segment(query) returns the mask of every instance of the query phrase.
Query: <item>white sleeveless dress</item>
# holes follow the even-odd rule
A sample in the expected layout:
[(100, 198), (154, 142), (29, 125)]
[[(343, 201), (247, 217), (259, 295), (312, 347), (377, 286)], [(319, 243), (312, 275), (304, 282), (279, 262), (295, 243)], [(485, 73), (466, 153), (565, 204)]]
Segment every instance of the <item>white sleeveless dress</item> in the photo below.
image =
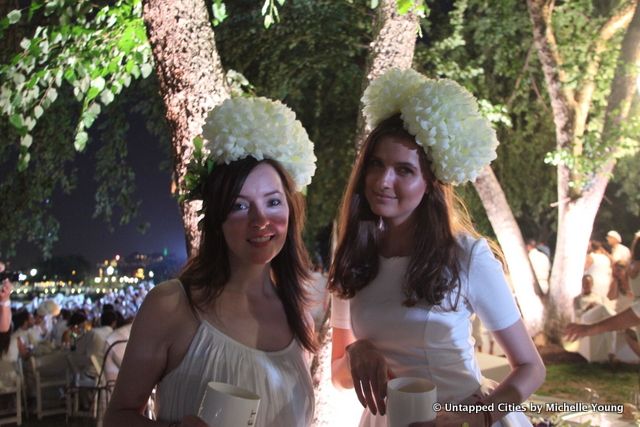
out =
[(300, 344), (295, 338), (285, 349), (277, 351), (261, 351), (244, 345), (227, 336), (205, 320), (201, 320), (200, 324), (187, 352), (179, 365), (162, 379), (157, 388), (157, 419), (166, 422), (180, 421), (185, 415), (197, 415), (208, 382), (214, 381), (232, 384), (252, 391), (262, 398), (254, 427), (310, 426), (313, 417), (314, 407), (313, 387), (309, 367)]

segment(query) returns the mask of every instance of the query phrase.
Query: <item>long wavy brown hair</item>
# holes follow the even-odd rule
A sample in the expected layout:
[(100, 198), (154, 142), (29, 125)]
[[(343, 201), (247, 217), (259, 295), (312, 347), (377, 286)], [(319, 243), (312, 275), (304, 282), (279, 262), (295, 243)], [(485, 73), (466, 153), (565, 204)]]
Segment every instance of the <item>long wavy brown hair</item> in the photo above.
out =
[[(423, 149), (418, 148), (419, 160), (424, 178), (427, 183), (427, 190), (416, 210), (414, 245), (403, 287), (406, 306), (413, 306), (419, 301), (425, 301), (432, 305), (440, 305), (446, 296), (453, 297), (451, 301), (453, 309), (458, 305), (460, 284), (460, 263), (461, 251), (455, 237), (461, 234), (468, 234), (475, 237), (479, 236), (472, 225), (463, 202), (455, 195), (452, 186), (437, 180), (431, 169), (430, 162)], [(374, 129), (365, 141), (353, 168), (341, 206), (338, 225), (338, 241), (334, 260), (329, 273), (329, 289), (344, 298), (351, 298), (375, 278), (379, 269), (378, 246), (382, 232), (378, 226), (379, 217), (372, 212), (365, 196), (365, 177), (368, 164), (377, 143), (387, 137), (405, 139), (415, 144), (415, 137), (405, 130), (399, 114), (385, 120)]]
[[(229, 250), (222, 231), (222, 227), (236, 200), (248, 175), (259, 163), (266, 163), (272, 166), (281, 178), (289, 210), (289, 220), (286, 238), (282, 249), (271, 262), (272, 275), (278, 295), (283, 304), (289, 326), (300, 343), (310, 351), (315, 351), (317, 347), (312, 325), (305, 320), (304, 311), (308, 303), (306, 291), (303, 286), (310, 278), (310, 260), (302, 239), (302, 232), (305, 216), (304, 201), (301, 194), (295, 191), (295, 185), (289, 175), (276, 160), (267, 159), (259, 161), (251, 156), (228, 164), (217, 165), (208, 176), (204, 185), (203, 218), (200, 223), (202, 233), (198, 253), (189, 259), (179, 276), (184, 286), (191, 306), (202, 310), (213, 302), (220, 295), (230, 278)], [(198, 298), (193, 297), (196, 290)]]

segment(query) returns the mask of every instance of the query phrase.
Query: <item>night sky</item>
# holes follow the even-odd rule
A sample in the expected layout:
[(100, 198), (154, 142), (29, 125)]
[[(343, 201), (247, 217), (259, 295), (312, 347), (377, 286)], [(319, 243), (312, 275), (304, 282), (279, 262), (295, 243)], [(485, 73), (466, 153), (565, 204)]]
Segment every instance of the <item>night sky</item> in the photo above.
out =
[[(100, 218), (92, 218), (95, 205), (94, 196), (96, 184), (93, 178), (93, 159), (97, 143), (88, 146), (87, 152), (79, 155), (77, 188), (68, 196), (60, 192), (52, 199), (54, 206), (54, 213), (60, 224), (59, 241), (54, 244), (53, 255), (81, 255), (92, 263), (111, 258), (118, 254), (124, 257), (136, 251), (143, 253), (161, 252), (166, 248), (169, 253), (180, 259), (186, 258), (184, 236), (177, 202), (170, 193), (170, 170), (160, 170), (160, 164), (166, 163), (165, 154), (157, 141), (145, 130), (141, 120), (132, 120), (131, 127), (128, 135), (129, 161), (136, 173), (137, 197), (141, 202), (138, 215), (127, 226), (119, 226), (116, 221), (113, 234), (109, 232), (107, 224)], [(23, 244), (18, 247), (17, 257), (12, 260), (15, 268), (26, 268), (40, 257), (39, 251), (29, 245)], [(143, 235), (137, 230), (138, 225), (146, 222), (151, 224)]]

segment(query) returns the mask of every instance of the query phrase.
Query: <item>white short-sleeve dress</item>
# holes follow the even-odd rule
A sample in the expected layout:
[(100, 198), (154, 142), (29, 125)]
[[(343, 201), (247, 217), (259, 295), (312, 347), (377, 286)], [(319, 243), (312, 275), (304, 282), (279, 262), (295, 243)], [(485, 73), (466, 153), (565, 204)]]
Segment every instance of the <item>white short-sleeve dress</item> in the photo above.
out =
[[(520, 314), (504, 276), (501, 264), (496, 260), (484, 239), (478, 240), (465, 236), (458, 239), (463, 255), (460, 275), (461, 292), (457, 310), (450, 310), (446, 298), (441, 306), (429, 306), (425, 301), (410, 308), (402, 305), (404, 298), (402, 283), (409, 261), (409, 257), (380, 258), (379, 271), (375, 279), (348, 301), (333, 296), (331, 323), (333, 327), (351, 329), (356, 339), (368, 339), (381, 351), (395, 376), (409, 376), (426, 378), (437, 384), (437, 401), (459, 403), (479, 391), (485, 382), (474, 354), (471, 315), (476, 312), (486, 329), (493, 331), (507, 328), (520, 319)], [(531, 426), (528, 418), (523, 413), (511, 413), (493, 426)], [(361, 427), (386, 427), (386, 416), (375, 416), (365, 409), (360, 423)]]
[(314, 400), (313, 387), (308, 364), (302, 347), (295, 337), (286, 348), (278, 351), (262, 351), (244, 345), (227, 336), (205, 320), (202, 320), (186, 354), (180, 364), (162, 379), (157, 388), (157, 419), (166, 422), (180, 421), (185, 415), (197, 415), (207, 384), (211, 381), (223, 382), (241, 387), (254, 392), (262, 398), (254, 427), (310, 426), (314, 410)]

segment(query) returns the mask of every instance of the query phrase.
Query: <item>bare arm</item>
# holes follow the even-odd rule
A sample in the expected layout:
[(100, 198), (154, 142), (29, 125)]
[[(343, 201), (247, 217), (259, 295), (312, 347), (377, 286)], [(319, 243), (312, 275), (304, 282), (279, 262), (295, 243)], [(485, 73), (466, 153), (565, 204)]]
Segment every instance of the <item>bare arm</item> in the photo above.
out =
[(346, 352), (346, 347), (356, 341), (351, 330), (334, 327), (332, 333), (331, 373), (332, 377), (332, 382), (334, 386), (340, 389), (348, 389), (353, 388), (353, 381), (351, 376), (348, 358)]
[[(520, 403), (524, 401), (543, 384), (546, 374), (546, 369), (539, 354), (522, 321), (518, 320), (515, 324), (504, 329), (493, 332), (495, 339), (504, 350), (512, 370), (508, 377), (503, 380), (490, 395), (483, 399), (484, 403), (497, 403), (501, 402)], [(495, 412), (491, 414), (493, 423), (507, 414), (502, 412)]]
[[(184, 348), (181, 339), (193, 337), (189, 327), (194, 319), (185, 318), (184, 309), (179, 308), (180, 301), (175, 291), (168, 287), (158, 286), (148, 294), (134, 322), (114, 391), (105, 418), (105, 427), (128, 426), (134, 427), (153, 426), (169, 426), (167, 422), (152, 421), (144, 417), (142, 413), (153, 388), (175, 363), (176, 356), (181, 359), (184, 355), (184, 351), (177, 355), (176, 347)], [(195, 417), (185, 417), (179, 425), (184, 426), (203, 427), (207, 425)]]
[(12, 284), (8, 279), (4, 279), (0, 287), (0, 332), (5, 332), (9, 331), (11, 324), (10, 294), (12, 290)]
[(593, 324), (584, 324), (570, 323), (565, 330), (565, 335), (569, 341), (573, 341), (579, 338), (598, 334), (611, 331), (623, 330), (634, 326), (640, 324), (640, 319), (631, 308), (629, 308), (620, 313), (602, 320)]

